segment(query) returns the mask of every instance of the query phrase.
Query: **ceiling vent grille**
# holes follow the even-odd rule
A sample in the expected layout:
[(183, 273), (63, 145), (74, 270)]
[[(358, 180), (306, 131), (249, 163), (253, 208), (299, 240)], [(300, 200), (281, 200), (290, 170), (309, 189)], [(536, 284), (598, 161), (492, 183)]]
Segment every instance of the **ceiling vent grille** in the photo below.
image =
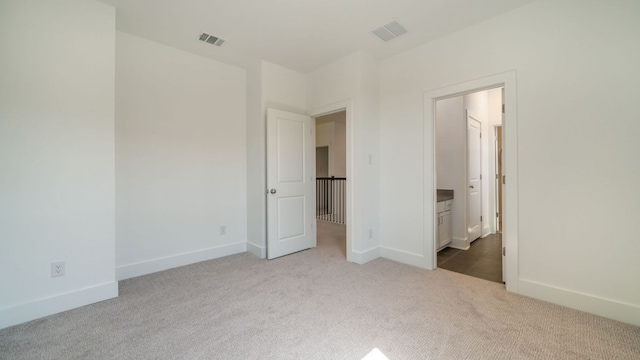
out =
[(396, 21), (392, 21), (392, 22), (373, 30), (372, 33), (382, 40), (386, 42), (391, 40), (408, 32), (405, 28)]
[(219, 47), (223, 45), (224, 44), (226, 40), (222, 39), (222, 38), (207, 34), (208, 33), (203, 33), (199, 36), (199, 40)]

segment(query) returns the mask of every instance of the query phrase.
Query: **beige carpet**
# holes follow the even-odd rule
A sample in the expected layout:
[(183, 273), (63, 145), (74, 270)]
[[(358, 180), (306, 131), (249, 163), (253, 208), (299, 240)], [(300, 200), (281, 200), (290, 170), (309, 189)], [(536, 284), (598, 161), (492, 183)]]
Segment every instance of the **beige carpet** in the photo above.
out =
[(270, 261), (258, 259), (248, 254), (235, 255), (120, 282), (120, 297), (13, 327), (0, 331), (0, 359), (360, 359), (377, 346), (390, 360), (409, 359), (640, 359), (640, 328), (505, 292), (502, 285), (443, 270), (427, 271), (380, 258), (363, 266), (345, 262), (343, 227), (321, 222), (322, 235), (317, 248)]

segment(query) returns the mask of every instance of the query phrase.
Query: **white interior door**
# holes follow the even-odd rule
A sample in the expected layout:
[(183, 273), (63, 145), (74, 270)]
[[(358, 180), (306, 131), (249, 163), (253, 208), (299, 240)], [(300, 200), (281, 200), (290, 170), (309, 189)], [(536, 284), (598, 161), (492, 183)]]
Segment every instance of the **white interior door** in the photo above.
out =
[(481, 213), (481, 166), (482, 162), (481, 153), (481, 123), (467, 110), (467, 175), (468, 179), (467, 208), (467, 221), (469, 242), (477, 239), (481, 236), (482, 224)]
[(267, 116), (267, 258), (271, 259), (314, 247), (316, 243), (315, 218), (315, 143), (314, 134), (315, 120), (306, 116), (268, 108)]

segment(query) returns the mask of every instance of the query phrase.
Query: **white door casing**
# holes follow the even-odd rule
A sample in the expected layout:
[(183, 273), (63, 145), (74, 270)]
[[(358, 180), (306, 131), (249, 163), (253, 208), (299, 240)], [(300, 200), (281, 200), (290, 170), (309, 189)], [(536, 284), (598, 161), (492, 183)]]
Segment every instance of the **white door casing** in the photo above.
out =
[(423, 267), (427, 269), (435, 269), (437, 265), (437, 231), (436, 202), (437, 194), (435, 176), (437, 172), (435, 152), (435, 120), (436, 116), (435, 105), (437, 100), (471, 93), (492, 88), (503, 87), (503, 103), (505, 107), (502, 124), (503, 130), (503, 197), (502, 220), (503, 226), (502, 237), (505, 256), (504, 276), (507, 291), (517, 293), (523, 293), (519, 276), (518, 205), (518, 132), (516, 70), (501, 73), (459, 83), (428, 91), (424, 95), (424, 138), (431, 141), (425, 141), (424, 152), (424, 175), (423, 179), (424, 225), (427, 230), (424, 235), (424, 244), (425, 254)]
[(272, 109), (267, 109), (267, 255), (267, 259), (272, 259), (316, 246), (315, 210), (315, 140), (314, 136), (315, 120), (308, 116)]
[(467, 176), (468, 180), (467, 197), (467, 228), (468, 238), (470, 242), (476, 240), (481, 236), (482, 228), (482, 223), (481, 219), (482, 213), (481, 199), (482, 193), (481, 168), (482, 168), (481, 147), (481, 123), (472, 113), (467, 110)]
[(358, 227), (353, 225), (360, 222), (358, 215), (354, 214), (354, 210), (358, 202), (352, 187), (357, 175), (354, 170), (353, 149), (353, 105), (352, 100), (349, 99), (321, 106), (313, 109), (308, 113), (315, 118), (322, 116), (338, 112), (345, 111), (346, 115), (346, 175), (347, 179), (346, 184), (346, 202), (345, 206), (346, 224), (352, 224), (346, 228), (346, 259), (348, 262), (363, 263), (368, 262), (353, 251), (353, 239), (357, 237), (359, 233)]
[[(501, 229), (502, 235), (501, 234), (502, 262), (502, 278), (503, 282), (507, 283), (507, 268), (506, 253), (505, 249), (506, 247), (505, 232), (501, 225)], [(501, 222), (503, 225), (507, 223), (503, 220), (506, 203), (504, 193), (504, 188), (503, 177), (502, 179), (498, 179), (498, 181), (501, 185), (501, 202), (500, 204)], [(499, 158), (500, 163), (501, 173), (504, 174), (504, 162), (505, 156), (504, 151), (506, 148), (505, 135), (504, 131), (501, 131), (501, 141), (500, 148), (502, 152)], [(505, 89), (504, 86), (501, 90), (501, 115), (502, 119), (501, 124), (505, 125)]]

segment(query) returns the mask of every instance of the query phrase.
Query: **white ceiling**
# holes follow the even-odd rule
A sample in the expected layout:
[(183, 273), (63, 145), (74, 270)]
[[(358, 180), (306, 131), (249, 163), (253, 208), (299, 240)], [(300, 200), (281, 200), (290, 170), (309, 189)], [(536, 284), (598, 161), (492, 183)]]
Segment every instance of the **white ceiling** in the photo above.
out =
[[(117, 8), (117, 29), (124, 32), (217, 60), (244, 67), (253, 59), (263, 59), (303, 73), (307, 73), (360, 49), (380, 60), (429, 41), (521, 6), (535, 0), (99, 0)], [(371, 34), (372, 30), (388, 23), (394, 19), (407, 29), (408, 33), (386, 43)], [(224, 38), (227, 42), (221, 47), (213, 46), (198, 40), (199, 35), (204, 32)]]

